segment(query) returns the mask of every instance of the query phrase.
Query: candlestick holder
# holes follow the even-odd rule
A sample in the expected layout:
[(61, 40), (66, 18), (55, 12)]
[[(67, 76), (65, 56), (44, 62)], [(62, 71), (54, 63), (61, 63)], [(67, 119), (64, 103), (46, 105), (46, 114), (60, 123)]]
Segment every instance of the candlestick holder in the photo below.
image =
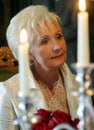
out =
[(63, 125), (62, 123), (58, 125), (52, 130), (75, 130), (73, 127), (68, 124), (64, 123)]
[[(29, 96), (23, 96), (19, 94), (18, 93), (17, 97), (19, 101), (19, 105), (18, 106), (22, 113), (22, 116), (14, 120), (13, 123), (15, 125), (19, 125), (22, 129), (23, 130), (31, 130), (32, 128), (32, 124), (38, 122), (40, 120), (39, 117), (32, 114), (32, 110), (34, 112), (35, 111), (36, 112), (37, 111), (35, 107), (33, 106), (32, 101), (32, 94)], [(21, 125), (24, 124), (24, 126)]]
[(92, 71), (94, 68), (94, 64), (90, 64), (86, 67), (83, 67), (77, 63), (74, 63), (73, 65), (72, 63), (72, 67), (76, 70), (76, 80), (79, 84), (79, 86), (78, 90), (74, 91), (76, 90), (73, 90), (73, 95), (75, 91), (76, 92), (76, 96), (77, 94), (79, 100), (79, 104), (77, 112), (78, 118), (79, 116), (80, 121), (78, 125), (78, 129), (81, 130), (87, 130), (94, 129), (94, 124), (91, 123), (94, 122), (94, 109), (92, 104), (91, 97), (92, 96), (94, 95), (94, 90), (93, 90), (91, 85), (92, 83), (91, 75)]

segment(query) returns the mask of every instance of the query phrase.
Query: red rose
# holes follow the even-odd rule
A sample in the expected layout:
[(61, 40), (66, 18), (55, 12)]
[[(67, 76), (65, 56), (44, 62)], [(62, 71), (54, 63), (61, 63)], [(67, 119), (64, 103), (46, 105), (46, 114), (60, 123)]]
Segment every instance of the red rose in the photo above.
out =
[(62, 123), (67, 123), (71, 124), (71, 119), (70, 115), (67, 114), (59, 110), (58, 110), (54, 112), (52, 120), (57, 124), (55, 125)]
[(53, 119), (53, 117), (49, 120), (48, 125), (51, 129), (52, 130), (56, 125), (56, 124)]
[(77, 130), (78, 130), (77, 126), (79, 122), (79, 119), (77, 117), (73, 122), (73, 127)]
[(39, 116), (41, 119), (42, 121), (43, 119), (43, 121), (48, 123), (48, 122), (50, 118), (51, 112), (47, 110), (41, 109), (39, 109), (37, 113), (35, 115)]
[(48, 125), (44, 122), (42, 121), (39, 122), (32, 125), (32, 130), (50, 130), (52, 129), (49, 129)]
[(34, 114), (38, 116), (39, 116), (40, 119), (39, 122), (38, 122), (34, 124), (32, 124), (32, 130), (52, 130), (56, 126), (62, 123), (66, 123), (73, 126), (76, 130), (77, 130), (77, 124), (79, 123), (79, 119), (75, 119), (74, 121), (71, 120), (71, 116), (59, 110), (58, 110), (54, 112), (49, 111), (47, 110), (41, 109), (36, 113)]

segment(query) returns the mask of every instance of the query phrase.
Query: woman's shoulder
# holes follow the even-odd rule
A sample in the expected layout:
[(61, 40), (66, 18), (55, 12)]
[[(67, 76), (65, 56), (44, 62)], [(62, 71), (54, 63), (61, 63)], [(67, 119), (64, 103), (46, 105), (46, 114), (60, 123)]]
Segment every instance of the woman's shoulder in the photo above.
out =
[(15, 93), (18, 91), (19, 85), (19, 75), (17, 74), (13, 76), (7, 80), (2, 82), (0, 82), (0, 93), (2, 93), (6, 91), (6, 93), (9, 93), (7, 94), (11, 93), (10, 94)]

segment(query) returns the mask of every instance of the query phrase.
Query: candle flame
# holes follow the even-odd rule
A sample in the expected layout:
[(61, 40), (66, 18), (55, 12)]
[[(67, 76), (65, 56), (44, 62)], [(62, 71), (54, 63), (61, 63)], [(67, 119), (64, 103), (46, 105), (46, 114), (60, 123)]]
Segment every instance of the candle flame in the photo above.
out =
[(81, 11), (85, 11), (86, 9), (86, 7), (85, 0), (79, 0), (79, 7)]
[(22, 43), (26, 42), (28, 38), (27, 37), (27, 33), (26, 29), (22, 29), (20, 35), (20, 42)]

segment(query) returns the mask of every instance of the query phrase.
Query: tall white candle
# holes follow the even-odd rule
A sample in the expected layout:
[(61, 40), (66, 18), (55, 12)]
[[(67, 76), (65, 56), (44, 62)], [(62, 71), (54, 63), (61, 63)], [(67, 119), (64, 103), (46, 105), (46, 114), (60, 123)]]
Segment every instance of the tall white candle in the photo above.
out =
[(29, 84), (28, 77), (29, 63), (29, 56), (28, 52), (29, 48), (29, 44), (27, 40), (27, 33), (25, 29), (22, 29), (21, 31), (20, 38), (19, 53), (19, 78), (20, 82), (19, 80), (20, 84), (20, 94), (23, 96), (29, 96), (30, 92)]
[(85, 67), (89, 65), (90, 60), (89, 53), (90, 53), (89, 50), (89, 30), (88, 19), (89, 15), (88, 17), (88, 12), (84, 11), (86, 10), (86, 7), (85, 0), (79, 0), (79, 7), (81, 11), (81, 12), (78, 13), (78, 33), (77, 46), (78, 44), (77, 49), (77, 61), (80, 65), (81, 67)]

